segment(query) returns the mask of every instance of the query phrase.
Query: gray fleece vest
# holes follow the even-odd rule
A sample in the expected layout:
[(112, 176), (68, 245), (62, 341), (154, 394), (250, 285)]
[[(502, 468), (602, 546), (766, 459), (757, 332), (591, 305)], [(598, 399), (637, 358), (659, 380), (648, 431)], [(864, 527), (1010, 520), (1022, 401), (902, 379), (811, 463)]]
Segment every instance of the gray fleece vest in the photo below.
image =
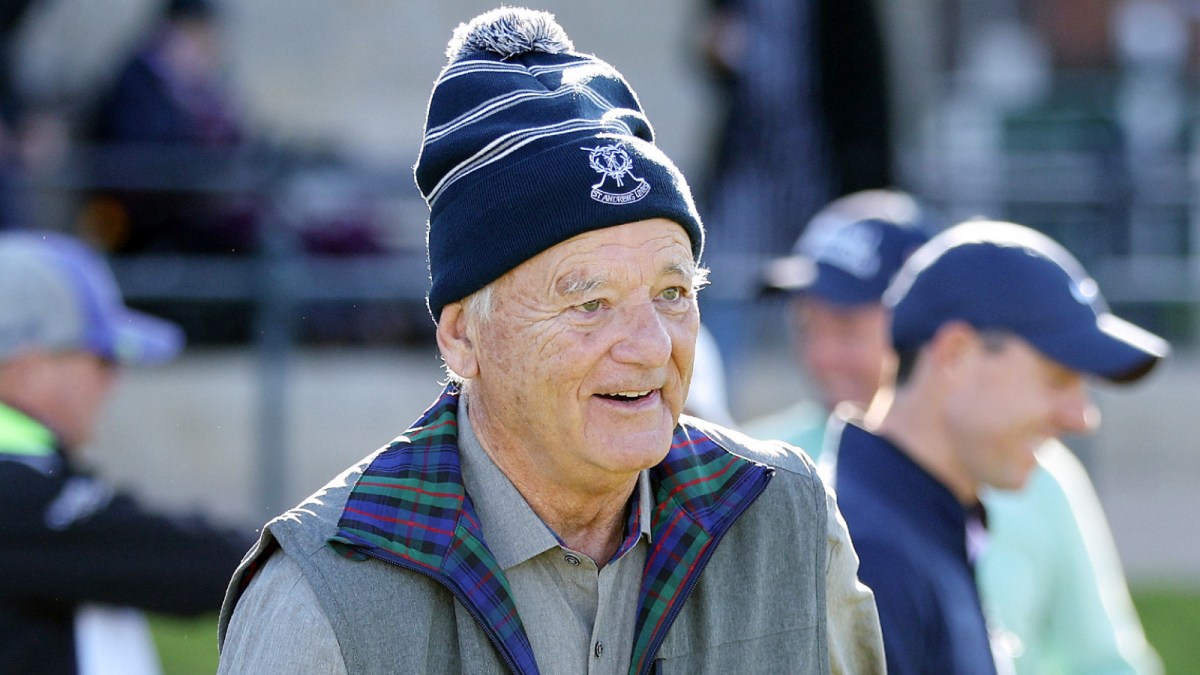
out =
[[(778, 446), (729, 435), (705, 425), (703, 431), (732, 453), (777, 468), (774, 479), (722, 538), (654, 657), (652, 672), (700, 674), (704, 673), (757, 672), (825, 673), (830, 671), (826, 632), (827, 496), (810, 460)], [(373, 558), (355, 560), (341, 556), (329, 545), (350, 491), (369, 459), (269, 525), (256, 548), (235, 576), (222, 611), (220, 634), (222, 639), (245, 577), (279, 547), (299, 565), (334, 629), (349, 673), (421, 672), (426, 673), (504, 673), (510, 671), (475, 618), (438, 580)]]

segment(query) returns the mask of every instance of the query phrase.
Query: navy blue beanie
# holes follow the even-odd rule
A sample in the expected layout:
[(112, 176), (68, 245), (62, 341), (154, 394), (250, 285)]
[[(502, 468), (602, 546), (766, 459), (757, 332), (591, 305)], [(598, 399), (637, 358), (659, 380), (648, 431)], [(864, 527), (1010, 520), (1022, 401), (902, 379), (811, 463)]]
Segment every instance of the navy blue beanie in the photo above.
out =
[(682, 172), (653, 143), (653, 131), (632, 89), (612, 66), (593, 56), (575, 52), (571, 41), (550, 13), (507, 7), (488, 12), (457, 28), (446, 52), (450, 60), (435, 82), (429, 103), (421, 152), (415, 168), (416, 182), (430, 209), (427, 237), (431, 282), (428, 305), (436, 323), (444, 306), (465, 298), (546, 249), (588, 231), (654, 218), (673, 220), (686, 230), (697, 262), (703, 249), (703, 228)]

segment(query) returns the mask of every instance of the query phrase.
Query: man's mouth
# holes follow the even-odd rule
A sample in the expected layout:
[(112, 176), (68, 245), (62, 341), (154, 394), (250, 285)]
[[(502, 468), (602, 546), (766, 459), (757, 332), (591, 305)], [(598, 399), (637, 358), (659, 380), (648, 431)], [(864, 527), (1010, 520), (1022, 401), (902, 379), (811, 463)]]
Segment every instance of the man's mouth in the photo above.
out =
[(641, 400), (652, 394), (655, 390), (638, 390), (636, 391), (622, 391), (610, 393), (597, 394), (599, 397), (614, 401), (625, 402), (631, 402)]

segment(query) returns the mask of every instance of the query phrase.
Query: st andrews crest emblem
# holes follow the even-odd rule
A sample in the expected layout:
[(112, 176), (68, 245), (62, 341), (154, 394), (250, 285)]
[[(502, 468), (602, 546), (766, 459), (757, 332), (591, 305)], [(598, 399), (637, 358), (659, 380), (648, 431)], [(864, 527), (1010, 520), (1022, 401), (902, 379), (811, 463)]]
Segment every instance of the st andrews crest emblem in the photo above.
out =
[(633, 161), (621, 142), (610, 145), (588, 148), (581, 148), (589, 153), (589, 161), (591, 168), (601, 175), (601, 180), (591, 187), (591, 198), (602, 203), (616, 205), (634, 203), (645, 197), (651, 190), (650, 183), (632, 173)]

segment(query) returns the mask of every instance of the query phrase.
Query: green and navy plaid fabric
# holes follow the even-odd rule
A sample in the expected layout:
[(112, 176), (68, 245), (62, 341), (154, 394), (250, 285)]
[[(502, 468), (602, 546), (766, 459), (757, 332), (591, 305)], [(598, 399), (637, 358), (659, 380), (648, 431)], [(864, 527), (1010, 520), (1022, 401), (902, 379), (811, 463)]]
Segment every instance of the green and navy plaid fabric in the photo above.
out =
[(376, 457), (358, 480), (341, 516), (338, 534), (329, 542), (340, 552), (351, 557), (374, 556), (433, 577), (448, 588), (497, 639), (506, 660), (516, 673), (537, 673), (537, 667), (531, 646), (518, 615), (506, 577), (486, 546), (474, 507), (464, 490), (457, 444), (457, 417), (458, 391), (449, 386), (412, 428)]
[[(495, 639), (510, 667), (517, 673), (537, 673), (536, 663), (505, 577), (485, 543), (473, 505), (463, 486), (457, 441), (457, 390), (450, 386), (408, 432), (375, 458), (353, 488), (331, 545), (345, 556), (360, 559), (373, 556), (433, 577), (452, 591)], [(651, 525), (653, 540), (643, 573), (631, 673), (646, 672), (660, 643), (723, 534), (764, 489), (774, 470), (733, 455), (694, 428), (677, 427), (668, 457), (650, 472), (655, 499)], [(636, 542), (638, 508), (632, 509), (622, 550)]]

